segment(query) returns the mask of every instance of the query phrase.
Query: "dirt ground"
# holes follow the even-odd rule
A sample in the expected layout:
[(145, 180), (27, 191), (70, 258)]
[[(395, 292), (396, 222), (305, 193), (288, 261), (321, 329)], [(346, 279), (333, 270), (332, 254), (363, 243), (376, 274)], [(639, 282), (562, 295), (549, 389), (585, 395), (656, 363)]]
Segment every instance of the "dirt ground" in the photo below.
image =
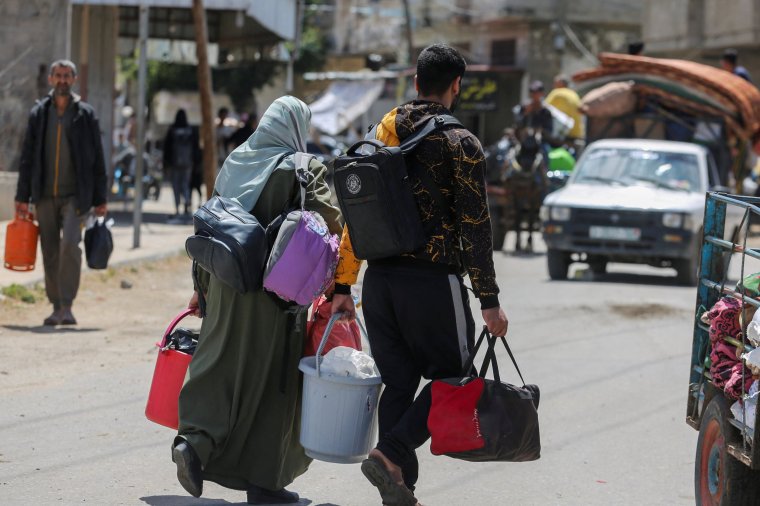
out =
[[(183, 254), (167, 258), (112, 268), (104, 271), (83, 271), (79, 293), (72, 309), (79, 325), (68, 327), (44, 327), (41, 322), (53, 310), (46, 299), (41, 283), (31, 290), (36, 300), (33, 304), (5, 296), (0, 303), (0, 395), (54, 385), (86, 371), (91, 371), (93, 363), (105, 368), (115, 367), (138, 360), (155, 361), (155, 342), (159, 341), (169, 322), (186, 306), (192, 292), (189, 260)], [(190, 328), (199, 328), (200, 320), (188, 316), (180, 325)]]

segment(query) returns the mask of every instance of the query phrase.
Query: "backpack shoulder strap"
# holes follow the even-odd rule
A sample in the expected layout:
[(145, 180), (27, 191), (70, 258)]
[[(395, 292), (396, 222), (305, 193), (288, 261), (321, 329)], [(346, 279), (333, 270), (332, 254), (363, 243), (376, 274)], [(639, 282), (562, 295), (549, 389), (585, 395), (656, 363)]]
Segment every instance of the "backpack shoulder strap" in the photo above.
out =
[(309, 175), (309, 167), (311, 160), (315, 158), (315, 155), (302, 152), (296, 152), (294, 156), (296, 179), (299, 183), (301, 208), (303, 210), (305, 205), (306, 187), (308, 183)]
[(451, 115), (436, 115), (429, 118), (426, 122), (423, 128), (422, 128), (404, 140), (400, 145), (402, 153), (407, 154), (416, 148), (417, 146), (422, 140), (436, 131), (446, 127), (453, 126), (463, 128), (463, 126), (458, 119)]
[[(422, 140), (436, 131), (449, 126), (454, 126), (460, 128), (464, 127), (453, 115), (436, 115), (427, 119), (424, 127), (419, 130), (405, 140), (399, 145), (403, 154), (408, 155)], [(422, 184), (434, 198), (440, 210), (444, 213), (453, 221), (453, 217), (449, 208), (439, 188), (430, 177), (425, 170), (415, 170), (415, 172), (420, 179)]]

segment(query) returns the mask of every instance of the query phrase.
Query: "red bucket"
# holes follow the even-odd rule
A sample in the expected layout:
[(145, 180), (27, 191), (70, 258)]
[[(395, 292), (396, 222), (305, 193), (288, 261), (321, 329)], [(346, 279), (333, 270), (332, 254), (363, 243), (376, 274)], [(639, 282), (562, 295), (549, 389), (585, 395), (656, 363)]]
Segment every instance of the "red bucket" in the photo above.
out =
[(165, 348), (168, 337), (181, 320), (195, 311), (192, 309), (186, 309), (175, 317), (167, 329), (160, 343), (156, 343), (159, 349), (145, 412), (146, 417), (151, 421), (176, 430), (178, 426), (178, 399), (192, 355), (172, 349)]

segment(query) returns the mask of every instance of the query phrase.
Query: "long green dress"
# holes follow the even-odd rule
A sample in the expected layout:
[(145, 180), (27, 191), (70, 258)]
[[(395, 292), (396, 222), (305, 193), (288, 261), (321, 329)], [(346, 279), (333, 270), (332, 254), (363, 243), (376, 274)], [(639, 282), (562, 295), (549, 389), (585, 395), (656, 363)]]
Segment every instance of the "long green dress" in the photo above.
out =
[[(299, 443), (302, 377), (298, 369), (303, 347), (306, 313), (289, 311), (282, 302), (262, 290), (242, 295), (203, 271), (200, 285), (207, 285), (207, 314), (203, 320), (198, 345), (179, 399), (179, 438), (186, 439), (198, 455), (203, 465), (203, 477), (228, 488), (244, 490), (253, 485), (278, 491), (306, 471), (311, 461)], [(261, 223), (268, 223), (283, 210), (287, 201), (296, 206), (300, 198), (293, 170), (274, 170), (252, 211)], [(321, 213), (332, 233), (341, 233), (340, 212), (330, 205), (330, 191), (324, 180), (325, 166), (313, 159), (309, 167), (311, 176), (306, 198), (306, 208)]]

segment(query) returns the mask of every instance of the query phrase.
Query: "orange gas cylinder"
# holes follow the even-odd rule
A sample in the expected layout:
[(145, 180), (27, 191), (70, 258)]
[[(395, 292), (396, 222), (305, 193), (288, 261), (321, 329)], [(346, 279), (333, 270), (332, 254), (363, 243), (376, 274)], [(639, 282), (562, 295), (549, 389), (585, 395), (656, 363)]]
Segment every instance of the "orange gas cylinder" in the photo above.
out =
[(8, 269), (16, 271), (29, 271), (34, 269), (36, 260), (38, 232), (38, 226), (34, 221), (34, 216), (30, 213), (16, 213), (15, 219), (7, 225), (6, 231), (5, 254), (4, 266)]

